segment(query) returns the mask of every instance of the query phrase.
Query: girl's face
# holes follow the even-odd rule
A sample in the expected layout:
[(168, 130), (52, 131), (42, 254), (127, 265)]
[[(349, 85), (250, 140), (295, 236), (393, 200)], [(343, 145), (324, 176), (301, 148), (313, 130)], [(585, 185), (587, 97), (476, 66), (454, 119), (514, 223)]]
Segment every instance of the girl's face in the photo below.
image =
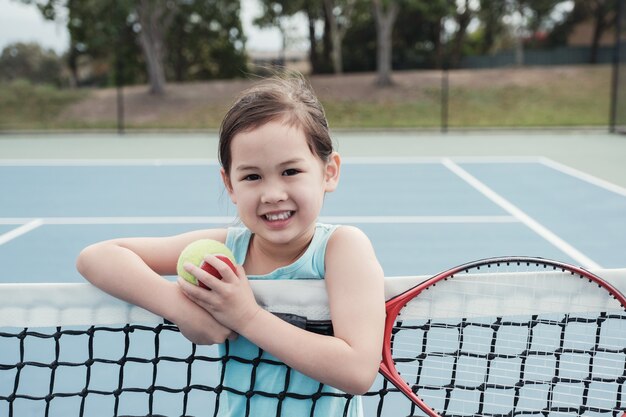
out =
[(328, 162), (324, 162), (309, 149), (304, 132), (299, 127), (286, 125), (282, 120), (269, 122), (254, 130), (239, 133), (233, 137), (230, 147), (232, 157), (229, 176), (222, 168), (222, 176), (231, 200), (236, 204), (241, 221), (255, 234), (255, 239), (261, 239), (274, 244), (292, 244), (300, 241), (308, 243), (314, 231), (314, 226), (322, 207), (325, 193), (336, 189), (339, 177), (340, 160), (338, 154), (334, 153)]

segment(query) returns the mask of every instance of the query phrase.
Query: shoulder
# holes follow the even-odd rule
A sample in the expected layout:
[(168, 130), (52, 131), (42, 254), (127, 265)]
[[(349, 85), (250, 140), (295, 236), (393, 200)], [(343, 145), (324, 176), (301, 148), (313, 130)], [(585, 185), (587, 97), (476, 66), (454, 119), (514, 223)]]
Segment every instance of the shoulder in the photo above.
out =
[(353, 260), (368, 261), (374, 263), (378, 263), (375, 254), (374, 248), (368, 236), (359, 228), (352, 226), (343, 225), (336, 228), (330, 237), (328, 243), (326, 253), (327, 262), (332, 263), (338, 261), (346, 261)]
[(334, 325), (336, 329), (336, 334), (351, 334), (350, 326), (354, 326), (355, 320), (364, 320), (358, 317), (370, 317), (364, 321), (370, 324), (384, 316), (384, 272), (378, 260), (373, 246), (366, 234), (357, 227), (349, 226), (341, 226), (336, 229), (328, 243), (326, 254), (326, 260), (325, 281)]
[(367, 235), (360, 229), (356, 227), (352, 226), (345, 225), (341, 225), (336, 227), (329, 239), (329, 245), (338, 246), (347, 245), (345, 244), (364, 243), (371, 244), (369, 239)]

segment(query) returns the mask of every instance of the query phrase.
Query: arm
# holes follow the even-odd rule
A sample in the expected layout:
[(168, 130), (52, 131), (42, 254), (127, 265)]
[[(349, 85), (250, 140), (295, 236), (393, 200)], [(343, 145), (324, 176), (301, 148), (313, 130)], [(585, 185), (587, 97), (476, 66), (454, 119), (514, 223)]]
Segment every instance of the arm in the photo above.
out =
[(215, 280), (194, 268), (189, 268), (214, 291), (203, 291), (183, 281), (179, 282), (184, 291), (200, 305), (206, 308), (218, 321), (247, 338), (257, 345), (280, 359), (288, 365), (317, 380), (349, 393), (360, 394), (370, 388), (376, 376), (381, 357), (384, 320), (384, 286), (383, 273), (368, 238), (356, 228), (342, 227), (333, 233), (326, 250), (326, 282), (334, 331), (333, 337), (319, 335), (302, 330), (283, 321), (258, 306), (254, 300), (243, 269), (239, 268), (237, 275), (230, 272), (227, 266), (213, 258), (207, 258), (218, 270), (223, 278), (222, 282)]
[(195, 304), (182, 293), (179, 285), (163, 278), (162, 275), (175, 275), (178, 256), (182, 250), (188, 243), (201, 238), (210, 238), (225, 241), (225, 230), (209, 230), (188, 233), (164, 238), (129, 238), (106, 241), (95, 244), (83, 249), (77, 259), (77, 269), (87, 280), (104, 291), (118, 298), (146, 309), (177, 324), (183, 334), (193, 342), (203, 344), (219, 343), (234, 336), (233, 332), (219, 323), (205, 310)]

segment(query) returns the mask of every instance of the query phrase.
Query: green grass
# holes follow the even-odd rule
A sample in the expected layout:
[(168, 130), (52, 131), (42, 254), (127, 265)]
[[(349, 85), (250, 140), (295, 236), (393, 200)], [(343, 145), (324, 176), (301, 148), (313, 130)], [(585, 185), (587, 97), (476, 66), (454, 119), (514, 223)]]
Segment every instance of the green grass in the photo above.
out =
[(228, 110), (228, 106), (224, 105), (219, 105), (210, 104), (201, 106), (191, 111), (178, 112), (149, 122), (128, 120), (127, 127), (131, 129), (143, 129), (147, 128), (154, 129), (179, 129), (183, 130), (188, 129), (200, 130), (205, 129), (218, 129), (224, 116)]
[[(452, 71), (449, 95), (448, 126), (453, 127), (513, 127), (602, 126), (608, 124), (609, 114), (611, 71), (610, 66), (589, 66), (559, 73), (549, 81), (540, 79), (530, 82), (490, 83), (480, 71), (470, 73), (475, 80), (465, 81), (465, 87), (456, 82)], [(66, 107), (75, 104), (80, 105), (81, 100), (95, 97), (90, 90), (59, 90), (49, 86), (34, 86), (24, 81), (0, 85), (0, 130), (25, 129), (116, 129), (116, 121), (111, 119), (114, 109), (105, 113), (109, 114), (108, 119), (98, 114), (89, 121), (68, 117), (63, 112)], [(441, 123), (441, 89), (430, 87), (410, 86), (417, 90), (418, 100), (404, 94), (401, 98), (388, 94), (383, 98), (369, 97), (359, 100), (331, 100), (321, 97), (332, 128), (438, 128)], [(152, 118), (140, 117), (133, 119), (132, 115), (127, 114), (125, 127), (137, 129), (217, 129), (226, 110), (226, 104), (207, 101), (182, 110), (174, 105)], [(128, 102), (127, 110), (133, 105)]]
[(49, 85), (33, 85), (23, 79), (9, 83), (0, 83), (0, 130), (7, 129), (38, 129), (71, 128), (71, 124), (59, 119), (60, 114), (67, 106), (80, 100), (88, 95), (87, 91), (69, 90), (63, 90)]
[(584, 84), (579, 86), (563, 84), (530, 88), (525, 87), (489, 88), (478, 91), (452, 90), (450, 96), (450, 125), (459, 127), (468, 126), (484, 127), (489, 126), (517, 127), (554, 126), (582, 126), (605, 125), (609, 122), (609, 86), (600, 89)]
[[(448, 112), (448, 125), (452, 127), (540, 127), (577, 126), (602, 126), (607, 124), (609, 120), (611, 77), (609, 66), (585, 68), (573, 76), (565, 76), (549, 83), (537, 83), (530, 86), (508, 85), (502, 86), (458, 87), (452, 86), (449, 91)], [(358, 102), (324, 102), (331, 126), (338, 127), (439, 127), (442, 119), (441, 91), (425, 89), (420, 100), (378, 103)]]
[(324, 100), (323, 104), (331, 127), (348, 128), (352, 127), (363, 128), (375, 128), (379, 127), (398, 128), (425, 127), (439, 127), (441, 110), (439, 92), (429, 91), (420, 100), (412, 101), (386, 101), (377, 103), (353, 101), (331, 102)]

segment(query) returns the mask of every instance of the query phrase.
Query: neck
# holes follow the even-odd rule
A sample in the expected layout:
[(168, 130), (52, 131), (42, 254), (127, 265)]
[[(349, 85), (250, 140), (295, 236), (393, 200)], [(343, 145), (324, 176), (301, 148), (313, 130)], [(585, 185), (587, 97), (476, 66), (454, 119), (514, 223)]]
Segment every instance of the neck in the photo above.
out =
[(314, 228), (311, 231), (304, 234), (297, 239), (287, 244), (275, 244), (261, 239), (257, 236), (253, 234), (249, 245), (244, 267), (247, 273), (253, 275), (262, 275), (270, 273), (278, 268), (290, 265), (302, 256), (308, 248), (313, 238)]

